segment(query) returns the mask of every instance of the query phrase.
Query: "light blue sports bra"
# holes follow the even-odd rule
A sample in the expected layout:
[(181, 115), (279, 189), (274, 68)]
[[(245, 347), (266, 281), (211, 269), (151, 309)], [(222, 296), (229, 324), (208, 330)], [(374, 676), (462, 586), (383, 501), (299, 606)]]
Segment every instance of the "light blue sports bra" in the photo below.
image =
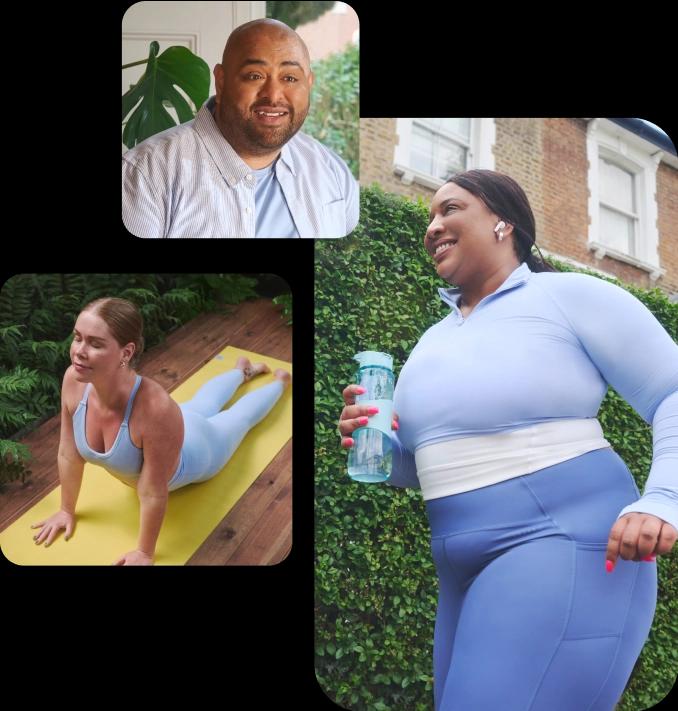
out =
[(73, 426), (75, 442), (79, 453), (85, 461), (101, 466), (113, 475), (123, 480), (137, 479), (141, 471), (143, 463), (143, 450), (135, 446), (130, 438), (128, 423), (135, 396), (140, 385), (142, 376), (137, 375), (135, 383), (131, 392), (124, 416), (114, 443), (107, 452), (101, 453), (92, 449), (87, 442), (85, 426), (86, 421), (87, 403), (91, 384), (87, 384), (81, 400), (73, 416)]

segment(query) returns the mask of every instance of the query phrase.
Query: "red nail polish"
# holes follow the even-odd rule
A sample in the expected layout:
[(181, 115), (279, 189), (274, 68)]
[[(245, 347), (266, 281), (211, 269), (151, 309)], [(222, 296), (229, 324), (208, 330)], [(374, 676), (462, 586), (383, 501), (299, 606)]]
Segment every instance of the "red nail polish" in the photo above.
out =
[(379, 408), (374, 406), (370, 406), (372, 407), (368, 407), (368, 412), (370, 415), (375, 414), (376, 414), (379, 412)]
[(641, 560), (648, 562), (653, 562), (656, 560), (656, 556), (652, 555), (650, 555), (646, 557)]
[(606, 571), (609, 573), (613, 571), (615, 565), (613, 561), (607, 560), (606, 561)]
[(367, 424), (369, 419), (367, 416), (363, 416), (358, 419), (358, 421), (360, 425), (365, 425)]
[(344, 444), (345, 447), (352, 447), (354, 444), (354, 440), (351, 438), (346, 438)]
[(397, 421), (394, 420), (393, 425), (394, 425), (394, 429), (397, 430), (399, 429), (399, 425)]
[(366, 388), (363, 387), (363, 386), (359, 386), (355, 388), (355, 392), (358, 394), (363, 394), (366, 392)]

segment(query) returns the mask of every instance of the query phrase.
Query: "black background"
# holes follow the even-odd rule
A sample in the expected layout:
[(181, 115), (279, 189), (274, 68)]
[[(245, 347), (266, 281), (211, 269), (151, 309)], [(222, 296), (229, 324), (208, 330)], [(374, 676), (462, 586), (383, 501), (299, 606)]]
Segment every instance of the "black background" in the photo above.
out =
[[(280, 274), (292, 287), (294, 302), (294, 351), (293, 550), (286, 560), (276, 567), (135, 568), (21, 568), (5, 563), (0, 567), (10, 665), (5, 681), (13, 681), (12, 667), (29, 674), (31, 693), (43, 689), (54, 700), (71, 703), (81, 695), (83, 682), (97, 684), (97, 701), (122, 698), (189, 694), (196, 706), (208, 697), (229, 708), (262, 709), (283, 707), (338, 708), (326, 698), (315, 680), (313, 648), (313, 241), (304, 240), (212, 240), (139, 240), (128, 235), (120, 219), (118, 95), (121, 19), (129, 3), (100, 2), (33, 9), (10, 26), (21, 28), (19, 48), (5, 52), (5, 220), (2, 280), (20, 272), (219, 272)], [(675, 120), (669, 110), (675, 79), (668, 37), (662, 37), (662, 17), (636, 7), (634, 19), (625, 11), (596, 25), (589, 7), (561, 5), (518, 14), (514, 4), (503, 14), (485, 3), (476, 13), (474, 4), (352, 2), (361, 20), (361, 116), (634, 116), (649, 119), (675, 138)], [(47, 683), (53, 673), (59, 684)]]

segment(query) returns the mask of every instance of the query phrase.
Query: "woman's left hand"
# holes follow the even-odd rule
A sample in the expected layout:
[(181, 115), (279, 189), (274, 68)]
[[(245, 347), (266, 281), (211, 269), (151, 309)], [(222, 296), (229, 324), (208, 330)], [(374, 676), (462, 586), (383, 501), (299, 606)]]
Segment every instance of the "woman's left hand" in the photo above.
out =
[(678, 538), (678, 531), (672, 525), (658, 517), (649, 514), (637, 513), (628, 513), (619, 518), (611, 528), (606, 555), (608, 572), (613, 568), (618, 556), (625, 560), (642, 561), (670, 552)]
[(120, 557), (113, 565), (153, 565), (153, 558), (138, 550), (129, 552)]

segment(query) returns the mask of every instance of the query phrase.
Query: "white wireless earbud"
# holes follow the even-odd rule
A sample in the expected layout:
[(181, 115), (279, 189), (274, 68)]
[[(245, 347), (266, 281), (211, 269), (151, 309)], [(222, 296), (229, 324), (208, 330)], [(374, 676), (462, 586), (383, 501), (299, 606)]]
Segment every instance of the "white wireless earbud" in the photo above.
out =
[(504, 237), (503, 229), (507, 226), (506, 225), (504, 221), (499, 221), (496, 226), (494, 230), (495, 234), (499, 231), (498, 237), (498, 241), (502, 241)]

